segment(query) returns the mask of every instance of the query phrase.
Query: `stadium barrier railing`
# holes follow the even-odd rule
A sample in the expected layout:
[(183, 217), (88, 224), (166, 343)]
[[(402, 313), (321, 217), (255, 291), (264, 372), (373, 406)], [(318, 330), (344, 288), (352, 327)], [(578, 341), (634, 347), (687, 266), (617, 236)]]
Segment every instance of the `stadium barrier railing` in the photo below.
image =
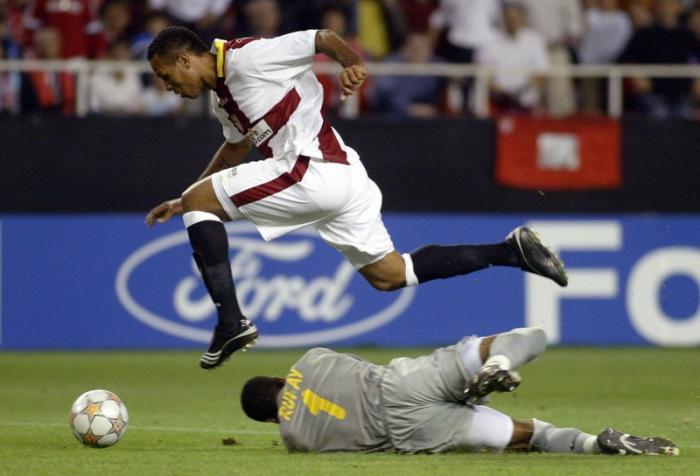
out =
[[(636, 77), (655, 78), (700, 78), (700, 65), (611, 65), (582, 65), (554, 66), (537, 75), (549, 78), (558, 77), (607, 79), (607, 115), (618, 119), (623, 113), (623, 79)], [(83, 117), (89, 113), (89, 100), (90, 78), (92, 74), (122, 71), (143, 74), (153, 74), (147, 61), (134, 61), (130, 62), (103, 60), (72, 59), (70, 60), (0, 60), (0, 72), (22, 72), (39, 71), (72, 73), (76, 75), (76, 116)], [(405, 64), (371, 62), (367, 63), (370, 74), (376, 76), (398, 75), (407, 76), (437, 76), (456, 80), (474, 78), (474, 86), (471, 100), (474, 112), (479, 117), (489, 117), (489, 80), (494, 74), (494, 68), (486, 65), (441, 63), (419, 64)], [(360, 113), (356, 97), (350, 97), (343, 108), (343, 116), (350, 118), (355, 117)], [(316, 63), (313, 70), (318, 74), (335, 74), (341, 71), (339, 65), (328, 63)]]

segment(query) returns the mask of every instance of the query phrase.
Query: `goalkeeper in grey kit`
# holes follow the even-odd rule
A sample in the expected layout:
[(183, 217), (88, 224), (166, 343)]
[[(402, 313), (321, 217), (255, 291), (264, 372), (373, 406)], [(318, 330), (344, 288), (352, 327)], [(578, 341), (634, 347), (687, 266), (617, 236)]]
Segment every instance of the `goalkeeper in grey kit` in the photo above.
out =
[(392, 450), (409, 453), (423, 452), (438, 453), (461, 449), (520, 450), (564, 453), (646, 454), (678, 455), (678, 447), (668, 439), (657, 437), (647, 438), (637, 437), (609, 428), (594, 436), (573, 428), (561, 428), (537, 419), (515, 419), (484, 405), (490, 393), (514, 391), (521, 381), (516, 369), (540, 356), (546, 348), (546, 334), (539, 328), (520, 328), (490, 337), (467, 337), (455, 345), (435, 350), (432, 354), (413, 359), (404, 357), (395, 359), (385, 366), (379, 366), (355, 356), (320, 348), (311, 349), (295, 363), (286, 377), (255, 377), (245, 384), (240, 398), (246, 416), (258, 421), (278, 423), (282, 441), (288, 450), (313, 452), (346, 451), (370, 452)]

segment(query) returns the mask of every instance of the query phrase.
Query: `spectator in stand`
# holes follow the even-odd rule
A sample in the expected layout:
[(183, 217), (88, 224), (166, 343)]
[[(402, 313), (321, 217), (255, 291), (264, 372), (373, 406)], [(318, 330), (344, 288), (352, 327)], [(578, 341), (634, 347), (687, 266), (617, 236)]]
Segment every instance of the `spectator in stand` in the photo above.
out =
[[(632, 25), (629, 16), (621, 10), (618, 0), (591, 0), (585, 12), (585, 33), (579, 49), (579, 59), (582, 64), (598, 65), (615, 63), (628, 41), (632, 33)], [(589, 114), (599, 114), (602, 109), (603, 99), (607, 82), (599, 78), (584, 78), (581, 83), (582, 110)]]
[(109, 45), (121, 41), (126, 41), (132, 36), (132, 20), (130, 4), (128, 0), (107, 0), (102, 7), (101, 21), (103, 25), (104, 33), (106, 40)]
[(59, 34), (61, 47), (60, 58), (72, 58), (76, 57), (97, 58), (104, 56), (107, 49), (102, 26), (89, 0), (33, 0), (28, 8), (24, 23), (26, 28), (32, 32), (35, 32), (42, 28), (54, 28)]
[(406, 24), (406, 28), (410, 31), (424, 33), (428, 31), (430, 27), (429, 21), (432, 14), (438, 7), (438, 0), (400, 0), (400, 4)]
[[(19, 113), (19, 99), (21, 80), (21, 76), (19, 72), (0, 71), (0, 114), (5, 113)], [(7, 59), (17, 59), (21, 57), (21, 51), (18, 44), (14, 39), (12, 32), (12, 25), (7, 17), (7, 10), (3, 8), (3, 4), (0, 0), (0, 61)]]
[[(17, 114), (20, 108), (20, 103), (19, 99), (21, 82), (21, 74), (14, 72), (0, 71), (0, 114), (7, 113)], [(0, 31), (0, 61), (12, 58), (12, 49), (14, 48), (9, 38), (3, 37)], [(0, 11), (0, 24), (1, 26), (2, 16)]]
[[(138, 73), (125, 68), (111, 72), (95, 72), (91, 78), (90, 103), (91, 112), (102, 114), (117, 115), (124, 115), (135, 114), (143, 112), (142, 93), (142, 86)], [(109, 59), (116, 61), (127, 61), (131, 58), (129, 44), (125, 41), (118, 41), (111, 45)]]
[(250, 29), (250, 36), (265, 38), (271, 38), (280, 35), (281, 17), (279, 5), (277, 0), (251, 0), (245, 5), (244, 9), (247, 23)]
[(214, 38), (221, 37), (223, 29), (222, 22), (225, 14), (232, 2), (231, 0), (148, 0), (150, 8), (155, 11), (163, 11), (169, 14), (173, 20), (172, 23), (188, 27), (196, 32), (207, 43), (211, 42)]
[[(375, 107), (377, 111), (400, 117), (429, 118), (437, 116), (440, 110), (439, 106), (443, 83), (441, 78), (433, 76), (382, 76), (375, 77), (374, 98)], [(431, 39), (427, 34), (415, 32), (409, 35), (400, 51), (388, 57), (386, 62), (393, 63), (416, 64), (431, 64), (439, 61), (433, 54)]]
[[(695, 37), (697, 43), (700, 44), (700, 7), (694, 7), (688, 12), (686, 22), (687, 27)], [(700, 61), (696, 62), (700, 63)]]
[[(693, 35), (696, 41), (696, 45), (700, 45), (700, 6), (694, 6), (687, 14), (686, 25)], [(692, 97), (692, 116), (696, 119), (700, 119), (700, 81), (694, 81), (691, 95)], [(695, 63), (700, 63), (700, 50), (696, 53)]]
[[(688, 64), (697, 61), (698, 45), (692, 33), (681, 23), (682, 5), (680, 0), (655, 0), (655, 25), (639, 30), (633, 35), (619, 59), (624, 63), (651, 64)], [(644, 77), (632, 78), (633, 97), (632, 106), (635, 111), (658, 118), (677, 117), (689, 117), (691, 113), (691, 94), (692, 79), (670, 79), (666, 78), (652, 79)]]
[(332, 30), (340, 36), (353, 47), (354, 50), (361, 51), (361, 48), (355, 36), (350, 31), (348, 13), (347, 8), (337, 3), (330, 3), (321, 11), (319, 23), (320, 27)]
[[(443, 56), (449, 61), (455, 63), (473, 63), (476, 51), (491, 41), (494, 35), (494, 26), (498, 21), (500, 14), (499, 2), (492, 0), (440, 0), (438, 7), (432, 14), (429, 20), (429, 35), (434, 46), (437, 47), (440, 36), (446, 29), (446, 47)], [(455, 111), (462, 109), (468, 109), (471, 80), (461, 81), (461, 96), (459, 87), (450, 86), (450, 90), (458, 93), (448, 95), (455, 99), (449, 101), (448, 109)]]
[(160, 78), (154, 77), (151, 85), (146, 88), (142, 95), (143, 111), (147, 116), (168, 116), (177, 115), (183, 108), (182, 98), (177, 95), (170, 93), (166, 88), (165, 84)]
[(146, 17), (144, 29), (133, 37), (131, 45), (131, 56), (135, 59), (146, 59), (147, 51), (148, 47), (159, 31), (170, 25), (170, 20), (165, 14), (159, 13), (154, 13)]
[(5, 33), (3, 34), (6, 38), (9, 37), (12, 43), (21, 46), (28, 45), (30, 38), (24, 24), (25, 20), (25, 12), (27, 9), (28, 0), (5, 0), (4, 3), (0, 0), (0, 16), (4, 17), (4, 20), (0, 20), (4, 25)]
[(429, 33), (435, 45), (443, 30), (447, 30), (447, 37), (448, 48), (445, 58), (452, 62), (463, 63), (472, 63), (476, 52), (479, 48), (490, 42), (494, 34), (494, 27), (500, 16), (499, 3), (492, 0), (440, 0), (438, 8), (432, 14), (429, 20)]
[(613, 64), (625, 47), (632, 33), (632, 26), (630, 18), (620, 7), (618, 0), (592, 0), (590, 7), (586, 9), (584, 17), (585, 32), (578, 51), (580, 62), (584, 64)]
[(2, 0), (0, 0), (0, 42), (3, 46), (4, 54), (6, 59), (16, 59), (21, 57), (21, 50), (20, 46), (21, 42), (21, 34), (17, 35), (13, 23), (9, 10), (2, 8)]
[(401, 46), (404, 39), (406, 30), (403, 13), (397, 0), (357, 0), (356, 7), (358, 22), (358, 40), (363, 50), (375, 60), (381, 60)]
[(511, 113), (529, 113), (540, 106), (543, 84), (542, 74), (549, 66), (548, 54), (545, 41), (539, 33), (527, 27), (527, 11), (522, 3), (511, 1), (502, 6), (503, 29), (496, 32), (492, 40), (477, 52), (477, 63), (491, 65), (496, 69), (490, 86), (492, 111), (496, 114)]
[[(552, 66), (563, 66), (570, 65), (573, 61), (573, 52), (582, 36), (583, 30), (583, 14), (580, 0), (521, 0), (528, 13), (529, 23), (534, 30), (539, 32), (545, 40), (549, 51), (549, 61)], [(576, 106), (574, 85), (572, 78), (562, 77), (547, 78), (545, 91), (547, 108), (548, 113), (555, 117), (560, 117), (570, 115), (576, 112)]]
[(630, 17), (634, 31), (652, 26), (654, 22), (654, 18), (652, 10), (649, 6), (649, 0), (629, 0), (627, 2), (626, 11)]
[[(279, 1), (274, 0), (274, 6), (269, 5), (262, 7), (272, 13), (275, 18), (277, 36), (295, 31), (318, 28), (321, 15), (326, 8), (330, 5), (341, 7), (348, 13), (351, 23), (349, 30), (356, 32), (355, 17), (355, 6), (356, 0), (307, 0), (303, 1), (283, 0)], [(255, 35), (255, 30), (269, 29), (265, 27), (255, 27), (249, 23), (247, 11), (248, 5), (255, 2), (255, 0), (237, 0), (233, 3), (232, 14), (235, 24), (234, 34), (228, 37), (242, 37)], [(256, 22), (261, 15), (254, 15)]]
[[(329, 4), (321, 13), (319, 24), (320, 28), (328, 29), (333, 31), (346, 41), (350, 48), (354, 51), (362, 58), (366, 56), (354, 35), (349, 33), (348, 18), (346, 8), (339, 4)], [(324, 107), (327, 111), (337, 113), (341, 115), (351, 115), (350, 112), (345, 110), (351, 102), (342, 102), (341, 95), (340, 85), (335, 74), (325, 75), (318, 74), (317, 78), (322, 85), (324, 90)], [(366, 104), (367, 89), (371, 81), (365, 81), (360, 89), (358, 98), (360, 109), (364, 108)], [(334, 61), (324, 54), (317, 54), (314, 61), (318, 63), (331, 63)]]
[[(67, 114), (73, 114), (75, 110), (75, 102), (76, 94), (74, 77), (71, 73), (61, 72), (31, 71), (22, 75), (21, 92), (21, 112), (52, 111)], [(26, 56), (40, 60), (55, 60), (60, 59), (61, 45), (61, 36), (58, 30), (54, 28), (44, 28), (36, 31), (33, 36), (33, 48)]]

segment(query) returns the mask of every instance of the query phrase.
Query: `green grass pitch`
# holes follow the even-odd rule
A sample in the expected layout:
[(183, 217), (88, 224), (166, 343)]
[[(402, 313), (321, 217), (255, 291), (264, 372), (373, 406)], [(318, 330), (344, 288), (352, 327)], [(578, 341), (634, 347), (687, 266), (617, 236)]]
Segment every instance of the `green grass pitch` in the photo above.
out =
[[(574, 426), (594, 434), (608, 425), (636, 434), (668, 436), (681, 447), (680, 457), (620, 457), (579, 455), (454, 453), (445, 455), (349, 454), (288, 454), (281, 445), (274, 425), (249, 422), (239, 409), (238, 396), (242, 383), (251, 376), (261, 374), (282, 376), (303, 351), (255, 351), (235, 356), (224, 368), (208, 373), (197, 368), (198, 353), (178, 352), (0, 353), (0, 475), (59, 475), (63, 474), (136, 475), (256, 475), (275, 474), (322, 475), (489, 474), (541, 475), (546, 474), (584, 475), (613, 474), (627, 475), (696, 474), (700, 464), (700, 349), (633, 349), (551, 348), (540, 360), (522, 369), (523, 383), (515, 393), (495, 396), (492, 406), (513, 416), (539, 418), (561, 426)], [(66, 417), (71, 403), (83, 391), (104, 387), (118, 394), (127, 403), (131, 420), (127, 435), (114, 447), (100, 450), (84, 448), (72, 437)], [(399, 355), (419, 355), (424, 349), (353, 349), (355, 353), (381, 364)], [(233, 437), (239, 444), (224, 447), (222, 438)]]

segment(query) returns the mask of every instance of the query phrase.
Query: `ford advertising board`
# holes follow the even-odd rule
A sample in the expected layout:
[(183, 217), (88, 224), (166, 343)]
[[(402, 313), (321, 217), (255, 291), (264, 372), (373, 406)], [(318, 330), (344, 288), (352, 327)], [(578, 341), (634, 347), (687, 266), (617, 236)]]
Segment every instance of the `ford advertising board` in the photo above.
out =
[[(333, 249), (322, 242), (312, 230), (305, 230), (265, 243), (248, 222), (228, 224), (231, 264), (242, 309), (260, 327), (260, 346), (272, 348), (329, 345), (433, 346), (449, 343), (467, 334), (488, 334), (530, 324), (544, 328), (553, 344), (582, 345), (645, 345), (700, 346), (700, 216), (632, 216), (598, 217), (487, 215), (387, 215), (384, 219), (398, 249), (405, 252), (429, 243), (484, 243), (500, 241), (511, 229), (523, 223), (536, 227), (544, 241), (559, 252), (568, 265), (570, 284), (566, 289), (517, 269), (493, 268), (464, 276), (388, 293), (376, 291)], [(147, 230), (140, 215), (41, 215), (0, 217), (0, 349), (204, 348), (215, 323), (215, 311), (192, 259), (186, 233), (179, 220)]]

